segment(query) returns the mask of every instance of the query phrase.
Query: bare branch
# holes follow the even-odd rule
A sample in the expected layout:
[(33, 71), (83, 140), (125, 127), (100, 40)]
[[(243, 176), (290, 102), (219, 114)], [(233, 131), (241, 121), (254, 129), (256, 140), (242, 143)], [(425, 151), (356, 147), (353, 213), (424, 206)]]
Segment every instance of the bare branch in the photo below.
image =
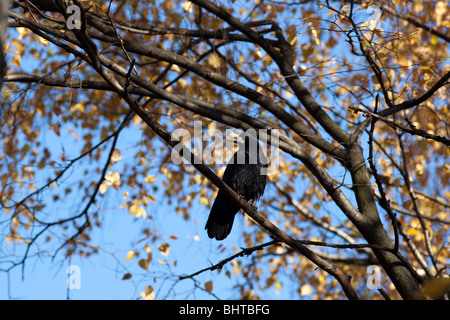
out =
[(254, 252), (262, 249), (268, 246), (276, 245), (279, 243), (277, 240), (273, 240), (253, 247), (241, 249), (241, 251), (229, 257), (210, 267), (202, 269), (192, 274), (179, 277), (179, 280), (183, 280), (188, 278), (192, 278), (204, 272), (209, 271), (213, 271), (218, 269), (222, 269), (225, 264), (239, 257), (248, 256), (250, 255)]

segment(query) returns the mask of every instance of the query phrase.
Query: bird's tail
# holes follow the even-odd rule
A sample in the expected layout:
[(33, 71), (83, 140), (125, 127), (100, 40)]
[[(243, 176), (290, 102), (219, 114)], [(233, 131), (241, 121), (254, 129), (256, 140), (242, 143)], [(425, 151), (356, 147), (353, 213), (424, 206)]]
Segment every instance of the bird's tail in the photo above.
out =
[(213, 205), (208, 219), (205, 228), (207, 231), (209, 238), (215, 238), (218, 240), (223, 240), (228, 236), (231, 231), (234, 220), (235, 214), (239, 211), (239, 207), (230, 199), (223, 194), (219, 192), (219, 193)]

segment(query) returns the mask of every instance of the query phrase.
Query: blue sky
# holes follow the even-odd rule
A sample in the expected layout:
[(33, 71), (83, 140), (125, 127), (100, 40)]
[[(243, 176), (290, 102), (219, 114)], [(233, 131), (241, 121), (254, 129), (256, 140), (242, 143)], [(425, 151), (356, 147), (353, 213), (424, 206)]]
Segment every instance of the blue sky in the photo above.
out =
[[(168, 207), (162, 209), (168, 212), (169, 217), (158, 222), (162, 232), (179, 236), (177, 240), (168, 239), (171, 249), (167, 258), (168, 264), (162, 264), (153, 260), (147, 272), (137, 266), (137, 260), (124, 261), (131, 244), (139, 237), (142, 225), (146, 222), (142, 219), (134, 220), (125, 212), (112, 212), (106, 216), (102, 229), (94, 232), (92, 243), (100, 244), (107, 252), (101, 251), (98, 255), (94, 255), (87, 259), (74, 255), (69, 262), (61, 253), (52, 261), (51, 257), (31, 258), (26, 262), (23, 280), (21, 266), (14, 269), (8, 274), (0, 273), (0, 299), (64, 299), (68, 296), (72, 299), (136, 299), (149, 283), (157, 290), (157, 298), (174, 299), (210, 299), (215, 298), (201, 290), (193, 290), (193, 281), (189, 279), (177, 282), (176, 275), (190, 274), (207, 267), (229, 256), (229, 250), (219, 253), (218, 244), (228, 248), (238, 245), (241, 241), (237, 237), (243, 226), (239, 224), (245, 219), (241, 215), (237, 218), (231, 236), (219, 244), (213, 240), (209, 240), (203, 232), (203, 225), (208, 213), (206, 209), (200, 210), (199, 221), (183, 221), (173, 216)], [(231, 264), (227, 264), (221, 273), (208, 271), (196, 277), (201, 285), (205, 281), (214, 280), (213, 293), (223, 298), (238, 298), (237, 294), (226, 288), (230, 281), (224, 274), (224, 270), (231, 270)], [(80, 267), (80, 276), (81, 289), (67, 290), (67, 268), (70, 264)], [(282, 298), (274, 290), (269, 289), (267, 298)], [(128, 280), (121, 280), (126, 271), (132, 273), (133, 277)], [(153, 259), (166, 260), (155, 250)], [(192, 239), (199, 232), (200, 241)], [(178, 266), (171, 265), (176, 258)], [(155, 284), (153, 277), (159, 278)]]
[[(0, 299), (137, 299), (148, 284), (154, 287), (157, 299), (213, 299), (217, 296), (231, 299), (238, 298), (239, 294), (230, 289), (233, 280), (224, 275), (226, 270), (232, 271), (232, 264), (226, 264), (222, 271), (208, 271), (194, 278), (199, 282), (189, 279), (178, 281), (177, 276), (190, 274), (217, 263), (233, 254), (235, 250), (246, 246), (239, 235), (245, 227), (244, 217), (240, 213), (236, 218), (231, 235), (224, 241), (218, 242), (207, 237), (204, 227), (209, 211), (207, 206), (199, 204), (198, 196), (190, 211), (192, 218), (186, 221), (176, 214), (173, 205), (167, 205), (163, 195), (165, 189), (161, 184), (163, 180), (157, 180), (158, 191), (153, 194), (157, 201), (147, 208), (148, 219), (131, 217), (127, 209), (118, 209), (123, 202), (121, 195), (127, 186), (122, 187), (117, 191), (110, 187), (104, 196), (98, 196), (102, 224), (100, 228), (94, 227), (90, 234), (91, 238), (90, 244), (100, 248), (98, 253), (82, 259), (76, 254), (69, 259), (64, 256), (65, 250), (61, 250), (54, 256), (56, 248), (62, 243), (46, 245), (41, 237), (37, 243), (39, 250), (33, 245), (23, 269), (21, 264), (7, 273), (0, 272)], [(90, 164), (81, 162), (81, 167), (67, 173), (54, 188), (47, 189), (43, 194), (49, 206), (43, 210), (46, 221), (53, 221), (76, 214), (76, 209), (85, 206), (78, 203), (83, 195), (76, 192), (62, 202), (52, 204), (51, 197), (55, 194), (60, 194), (79, 179), (77, 174)], [(43, 133), (45, 145), (57, 157), (62, 150), (66, 150), (68, 159), (79, 154), (78, 148), (83, 144), (71, 134), (66, 134), (63, 125), (61, 139), (51, 131)], [(0, 266), (3, 270), (11, 265), (9, 261), (19, 261), (24, 253), (23, 243), (8, 243), (3, 238), (0, 242)], [(128, 158), (134, 154), (129, 142), (142, 133), (131, 125), (118, 141), (117, 148), (122, 151), (123, 159), (109, 169), (120, 171)], [(67, 286), (69, 265), (79, 266), (81, 288), (68, 290)], [(142, 249), (146, 244), (151, 244), (153, 258), (147, 271), (138, 266), (138, 262), (145, 253)], [(48, 177), (55, 176), (51, 168), (42, 172), (36, 171), (36, 188), (46, 183)], [(155, 243), (151, 243), (141, 232), (146, 227), (157, 229), (161, 238)], [(161, 243), (169, 243), (171, 252), (166, 258), (160, 253), (157, 247)], [(213, 296), (203, 290), (203, 284), (207, 281), (214, 281)], [(0, 221), (4, 233), (9, 226), (10, 216), (2, 216)], [(142, 255), (125, 262), (128, 250), (136, 250)], [(269, 289), (266, 298), (281, 298), (280, 293)], [(54, 238), (62, 236), (59, 230), (53, 230), (51, 234)], [(121, 280), (125, 273), (132, 273), (132, 279)], [(193, 290), (195, 284), (201, 288)], [(30, 234), (37, 234), (38, 229)]]
[[(124, 261), (131, 244), (141, 237), (141, 229), (146, 220), (141, 219), (135, 220), (124, 210), (120, 212), (107, 212), (102, 229), (97, 229), (93, 232), (92, 243), (101, 246), (103, 250), (87, 259), (74, 255), (69, 262), (61, 253), (53, 260), (49, 257), (31, 258), (26, 262), (24, 276), (22, 281), (22, 270), (19, 265), (8, 274), (0, 273), (0, 299), (66, 299), (68, 293), (71, 299), (134, 299), (139, 297), (139, 292), (143, 291), (146, 285), (151, 284), (158, 290), (158, 284), (154, 284), (151, 280), (154, 275), (166, 278), (165, 287), (172, 286), (176, 278), (171, 272), (179, 274), (194, 272), (209, 265), (208, 258), (214, 259), (215, 254), (209, 255), (208, 242), (199, 249), (197, 241), (193, 240), (193, 234), (185, 231), (196, 232), (196, 227), (192, 225), (192, 221), (184, 222), (173, 216), (158, 222), (162, 233), (178, 235), (178, 240), (166, 240), (171, 246), (171, 250), (167, 259), (169, 265), (175, 258), (178, 262), (177, 267), (161, 264), (155, 259), (166, 260), (153, 248), (154, 260), (151, 264), (148, 272), (138, 267), (136, 258), (130, 261)], [(70, 264), (80, 266), (81, 289), (74, 289), (67, 293), (67, 268)], [(190, 290), (191, 280), (185, 280), (176, 285), (176, 292)], [(128, 280), (122, 280), (123, 275), (127, 272), (131, 272), (134, 276)], [(163, 296), (167, 296), (166, 288), (159, 291)], [(200, 291), (196, 293), (204, 298), (208, 298), (208, 295), (203, 296)], [(169, 207), (162, 208), (171, 215)], [(205, 275), (212, 278), (212, 274), (207, 272)], [(204, 218), (208, 212), (203, 209)], [(211, 247), (215, 247), (217, 243), (211, 243)]]

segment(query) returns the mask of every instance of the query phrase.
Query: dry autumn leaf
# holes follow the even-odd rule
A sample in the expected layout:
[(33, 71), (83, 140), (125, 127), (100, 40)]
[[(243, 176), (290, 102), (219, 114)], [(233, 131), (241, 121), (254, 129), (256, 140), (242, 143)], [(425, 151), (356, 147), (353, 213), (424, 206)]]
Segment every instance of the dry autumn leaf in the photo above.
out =
[(130, 260), (137, 255), (136, 254), (134, 251), (130, 250), (130, 252), (129, 250), (125, 258), (125, 261), (129, 261)]
[(132, 278), (132, 274), (128, 273), (126, 273), (122, 278), (122, 280), (127, 280)]
[(209, 281), (205, 283), (205, 290), (210, 293), (212, 293), (213, 287), (213, 282), (211, 281)]
[(158, 248), (161, 254), (165, 257), (167, 257), (170, 251), (170, 245), (166, 243), (165, 243), (158, 245)]
[(143, 298), (145, 300), (153, 300), (155, 298), (155, 294), (154, 290), (152, 286), (146, 286), (145, 289), (145, 291), (140, 293), (141, 298)]
[(149, 265), (149, 261), (146, 259), (141, 259), (140, 261), (139, 259), (138, 265), (143, 269), (147, 271), (148, 271)]

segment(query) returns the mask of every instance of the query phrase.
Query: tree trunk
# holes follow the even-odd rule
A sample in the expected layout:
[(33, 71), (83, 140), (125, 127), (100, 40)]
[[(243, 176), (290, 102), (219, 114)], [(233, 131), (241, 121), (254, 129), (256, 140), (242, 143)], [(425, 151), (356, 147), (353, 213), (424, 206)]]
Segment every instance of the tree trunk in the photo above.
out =
[[(349, 151), (348, 158), (348, 165), (352, 178), (353, 186), (359, 210), (364, 218), (354, 222), (359, 231), (368, 242), (370, 244), (389, 248), (393, 248), (394, 246), (380, 220), (372, 188), (368, 169), (365, 164), (363, 153), (361, 147), (355, 143)], [(374, 249), (373, 251), (382, 266), (397, 289), (400, 295), (405, 299), (419, 299), (423, 298), (420, 288), (420, 284), (402, 260), (398, 257), (400, 253), (395, 254), (386, 250), (378, 250)]]

